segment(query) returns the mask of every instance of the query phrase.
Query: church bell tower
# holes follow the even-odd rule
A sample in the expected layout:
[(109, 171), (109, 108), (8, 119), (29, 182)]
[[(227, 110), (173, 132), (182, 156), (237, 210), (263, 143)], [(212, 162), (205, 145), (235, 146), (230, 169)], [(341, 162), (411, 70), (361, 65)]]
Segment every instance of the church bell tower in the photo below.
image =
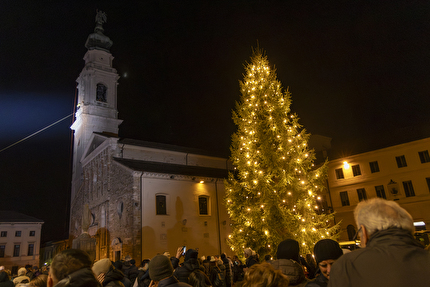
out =
[(89, 143), (90, 138), (93, 132), (114, 134), (112, 135), (118, 135), (119, 126), (123, 120), (118, 120), (117, 99), (117, 88), (119, 76), (116, 70), (112, 67), (113, 57), (110, 52), (110, 48), (113, 43), (109, 38), (103, 34), (104, 30), (102, 26), (107, 20), (105, 12), (98, 11), (96, 17), (96, 26), (93, 33), (89, 35), (84, 46), (88, 49), (84, 57), (85, 65), (76, 81), (78, 93), (77, 111), (75, 116), (75, 120), (71, 127), (74, 132), (74, 141), (73, 164), (72, 182), (71, 203), (73, 203), (75, 196), (83, 184), (83, 178), (81, 161), (84, 151)]

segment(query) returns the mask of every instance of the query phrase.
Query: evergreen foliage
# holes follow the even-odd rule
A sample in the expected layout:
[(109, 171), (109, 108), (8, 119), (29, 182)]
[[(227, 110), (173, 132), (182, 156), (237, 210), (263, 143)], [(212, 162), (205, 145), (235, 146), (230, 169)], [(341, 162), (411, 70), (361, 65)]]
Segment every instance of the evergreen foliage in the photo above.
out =
[(278, 244), (285, 239), (292, 238), (299, 242), (302, 254), (312, 253), (314, 244), (320, 239), (337, 237), (338, 225), (332, 226), (333, 214), (324, 214), (318, 206), (321, 192), (325, 189), (327, 174), (327, 162), (318, 167), (314, 166), (315, 154), (308, 146), (310, 135), (299, 123), (297, 115), (290, 111), (291, 95), (288, 90), (284, 91), (281, 84), (277, 79), (276, 71), (270, 67), (266, 55), (258, 49), (253, 52), (251, 60), (245, 67), (244, 79), (241, 83), (241, 98), (233, 112), (233, 118), (238, 130), (232, 135), (231, 157), (235, 170), (225, 182), (226, 190), (225, 202), (232, 224), (232, 231), (228, 241), (231, 248), (240, 255), (244, 248), (250, 248), (261, 255), (269, 254), (275, 255)]

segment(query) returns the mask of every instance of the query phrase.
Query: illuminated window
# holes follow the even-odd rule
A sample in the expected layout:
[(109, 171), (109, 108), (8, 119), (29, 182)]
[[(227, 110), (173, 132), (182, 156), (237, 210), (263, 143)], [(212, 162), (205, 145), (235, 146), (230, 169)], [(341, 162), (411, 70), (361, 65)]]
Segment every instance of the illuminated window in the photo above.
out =
[(342, 191), (344, 192), (340, 192), (340, 195), (342, 206), (348, 206), (350, 205), (347, 191)]
[(336, 178), (339, 179), (343, 179), (344, 177), (343, 170), (344, 169), (340, 168), (335, 170), (336, 174)]
[(209, 197), (205, 196), (199, 196), (198, 200), (199, 204), (199, 215), (209, 215)]
[(364, 188), (359, 188), (361, 189), (357, 189), (357, 192), (358, 198), (360, 202), (367, 199), (367, 197), (366, 192)]
[(404, 189), (406, 197), (410, 197), (415, 196), (414, 190), (413, 188), (412, 181), (404, 181), (403, 184)]
[(396, 157), (396, 160), (398, 168), (405, 167), (407, 166), (406, 160), (404, 155)]
[(164, 195), (157, 195), (156, 198), (156, 214), (159, 215), (167, 215), (166, 200), (166, 196)]
[(352, 166), (353, 176), (357, 176), (362, 174), (361, 173), (360, 166), (358, 165), (354, 165)]
[(375, 173), (380, 171), (379, 168), (378, 162), (376, 161), (372, 161), (374, 162), (369, 162), (370, 167), (371, 171), (371, 173)]
[(375, 189), (377, 197), (386, 199), (386, 195), (385, 193), (384, 186), (382, 185), (378, 185), (380, 186), (375, 186)]
[(423, 163), (430, 162), (430, 158), (428, 150), (424, 151), (419, 152), (419, 155), (421, 163)]

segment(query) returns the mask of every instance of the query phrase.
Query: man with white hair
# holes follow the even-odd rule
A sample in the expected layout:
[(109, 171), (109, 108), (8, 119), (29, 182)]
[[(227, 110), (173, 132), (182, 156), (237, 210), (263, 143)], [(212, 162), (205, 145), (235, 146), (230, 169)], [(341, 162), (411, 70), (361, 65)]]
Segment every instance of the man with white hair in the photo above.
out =
[(430, 262), (430, 253), (418, 242), (413, 237), (414, 230), (413, 219), (409, 213), (395, 202), (376, 198), (360, 202), (355, 209), (354, 216), (361, 239), (362, 249), (351, 252), (340, 257), (333, 265), (328, 286), (335, 287), (340, 286), (344, 287), (351, 286), (388, 286), (392, 287), (401, 286), (429, 286)]

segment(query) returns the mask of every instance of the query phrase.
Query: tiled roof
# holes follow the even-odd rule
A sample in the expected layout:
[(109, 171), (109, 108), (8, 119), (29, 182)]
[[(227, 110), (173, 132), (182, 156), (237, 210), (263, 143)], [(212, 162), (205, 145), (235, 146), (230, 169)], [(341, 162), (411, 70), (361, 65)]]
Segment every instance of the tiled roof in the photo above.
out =
[(217, 178), (227, 178), (228, 174), (228, 169), (223, 169), (213, 168), (194, 166), (190, 166), (174, 164), (157, 162), (152, 162), (119, 158), (114, 158), (115, 161), (134, 170), (140, 171), (161, 173), (170, 174), (174, 174), (192, 176), (210, 177)]
[(223, 158), (225, 156), (218, 155), (212, 152), (209, 152), (205, 150), (194, 148), (184, 147), (173, 145), (168, 144), (151, 142), (140, 140), (131, 139), (127, 138), (123, 138), (118, 141), (119, 144), (123, 144), (139, 146), (150, 148), (165, 150), (180, 152), (196, 154)]
[(0, 211), (0, 223), (7, 223), (22, 222), (20, 223), (29, 222), (38, 222), (43, 223), (44, 221), (31, 216), (26, 215), (18, 212), (12, 211)]

